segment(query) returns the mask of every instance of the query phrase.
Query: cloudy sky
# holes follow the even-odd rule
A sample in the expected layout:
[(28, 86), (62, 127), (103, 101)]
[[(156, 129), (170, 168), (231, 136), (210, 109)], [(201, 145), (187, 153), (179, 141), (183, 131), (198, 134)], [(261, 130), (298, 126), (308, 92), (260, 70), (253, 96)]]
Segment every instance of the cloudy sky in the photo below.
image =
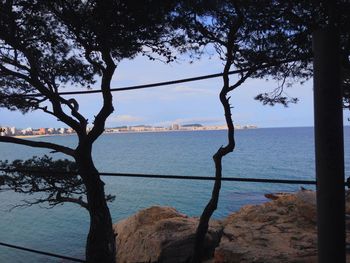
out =
[[(224, 124), (223, 111), (218, 96), (223, 82), (220, 78), (206, 80), (134, 91), (114, 92), (114, 101), (115, 111), (107, 121), (107, 127), (144, 124), (157, 125), (200, 123), (206, 125)], [(277, 86), (277, 82), (253, 79), (247, 81), (231, 94), (231, 103), (233, 107), (233, 119), (236, 124), (254, 124), (260, 127), (276, 127), (313, 126), (313, 115), (312, 80), (303, 85), (297, 84), (286, 90), (288, 94), (300, 98), (299, 104), (291, 105), (287, 108), (279, 105), (273, 106), (264, 106), (252, 98), (260, 92), (267, 92), (272, 90)], [(124, 60), (118, 66), (112, 84), (113, 88), (172, 80), (222, 72), (223, 67), (221, 62), (214, 58), (206, 58), (190, 63), (184, 59), (170, 65), (157, 61), (151, 61), (141, 56), (133, 60)], [(51, 116), (41, 112), (33, 112), (23, 115), (17, 112), (10, 112), (0, 108), (0, 126), (15, 126), (20, 128), (31, 127), (35, 128), (42, 127), (60, 127), (64, 125)], [(79, 103), (81, 111), (91, 122), (101, 106), (101, 94), (96, 94), (75, 96)], [(232, 82), (236, 78), (232, 76)]]

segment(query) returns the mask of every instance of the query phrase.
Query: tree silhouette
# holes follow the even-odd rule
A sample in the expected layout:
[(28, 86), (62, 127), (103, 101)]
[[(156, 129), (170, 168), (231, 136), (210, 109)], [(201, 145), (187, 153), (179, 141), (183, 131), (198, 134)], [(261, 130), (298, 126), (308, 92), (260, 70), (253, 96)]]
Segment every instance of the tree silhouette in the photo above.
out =
[[(91, 221), (86, 250), (87, 262), (114, 262), (115, 246), (111, 220), (104, 191), (104, 186), (94, 165), (91, 154), (93, 142), (102, 134), (107, 117), (113, 112), (112, 95), (110, 91), (110, 83), (119, 61), (125, 58), (131, 58), (141, 53), (153, 59), (153, 54), (163, 55), (168, 62), (173, 59), (169, 47), (175, 47), (182, 51), (190, 50), (200, 57), (203, 45), (213, 45), (223, 62), (223, 86), (219, 97), (224, 109), (228, 130), (227, 145), (220, 147), (213, 157), (216, 170), (216, 178), (211, 199), (202, 213), (197, 231), (193, 262), (200, 262), (204, 237), (207, 231), (209, 219), (217, 207), (221, 183), (222, 158), (235, 148), (234, 132), (229, 93), (244, 83), (247, 78), (264, 78), (269, 75), (280, 83), (273, 92), (258, 94), (256, 99), (268, 105), (293, 103), (298, 100), (285, 95), (284, 88), (295, 81), (303, 81), (312, 76), (311, 32), (316, 28), (327, 24), (326, 5), (307, 1), (209, 1), (205, 0), (179, 1), (175, 12), (171, 12), (173, 5), (172, 1), (79, 1), (49, 0), (45, 1), (3, 0), (0, 4), (0, 98), (0, 106), (26, 113), (32, 110), (39, 110), (51, 115), (75, 130), (80, 141), (75, 149), (52, 143), (33, 141), (9, 137), (0, 137), (0, 142), (16, 143), (33, 147), (46, 148), (71, 156), (74, 160), (86, 192), (86, 202)], [(93, 121), (93, 127), (90, 133), (86, 131), (88, 121), (79, 111), (79, 104), (72, 98), (65, 98), (58, 94), (59, 90), (69, 85), (88, 87), (96, 83), (97, 76), (101, 79), (103, 105)], [(338, 26), (341, 32), (341, 46), (344, 92), (344, 107), (349, 107), (349, 42), (349, 6), (344, 2), (340, 8)], [(233, 84), (228, 73), (232, 67), (239, 69), (247, 69)], [(173, 31), (170, 37), (167, 25), (168, 19), (172, 20)], [(41, 96), (27, 96), (38, 92)], [(23, 183), (27, 183), (25, 176)]]
[[(52, 208), (56, 206), (67, 202), (77, 204), (88, 210), (88, 204), (86, 198), (86, 189), (82, 180), (77, 171), (77, 167), (76, 163), (67, 159), (63, 159), (55, 160), (51, 157), (45, 155), (42, 157), (33, 156), (33, 158), (25, 160), (15, 160), (10, 163), (7, 161), (0, 161), (0, 169), (6, 173), (1, 177), (2, 181), (0, 184), (0, 191), (5, 191), (12, 190), (19, 193), (33, 195), (36, 197), (29, 200), (23, 200), (22, 204), (14, 205), (11, 209), (19, 207), (26, 207), (39, 204), (42, 205), (47, 205), (47, 208)], [(112, 195), (106, 195), (105, 198), (107, 202), (113, 201), (116, 197)], [(43, 195), (38, 196), (37, 193), (42, 193)]]
[[(26, 113), (33, 110), (38, 110), (53, 116), (76, 131), (78, 142), (76, 149), (52, 143), (1, 136), (0, 142), (13, 143), (40, 148), (46, 148), (66, 154), (74, 159), (81, 182), (75, 176), (64, 182), (60, 190), (53, 189), (57, 201), (72, 197), (59, 191), (70, 183), (78, 182), (84, 185), (77, 186), (79, 195), (86, 194), (86, 201), (79, 203), (87, 208), (90, 216), (90, 227), (86, 247), (86, 261), (91, 262), (115, 262), (115, 240), (110, 213), (106, 201), (103, 183), (94, 164), (91, 153), (93, 144), (104, 131), (106, 119), (114, 110), (110, 88), (112, 78), (119, 61), (125, 58), (130, 59), (141, 53), (153, 59), (153, 54), (163, 56), (167, 62), (173, 59), (164, 35), (166, 19), (172, 7), (171, 1), (113, 1), (45, 0), (34, 1), (16, 0), (2, 0), (0, 4), (0, 82), (0, 106)], [(103, 105), (92, 122), (94, 127), (87, 133), (88, 120), (80, 113), (78, 102), (73, 98), (66, 98), (59, 95), (59, 90), (67, 86), (88, 87), (96, 83), (97, 78), (100, 78)], [(41, 178), (44, 187), (54, 179), (61, 180), (57, 173), (49, 177)], [(27, 184), (30, 177), (18, 175), (19, 183)], [(42, 164), (46, 159), (34, 159), (30, 161), (36, 165)], [(40, 189), (34, 183), (29, 191)], [(27, 96), (37, 92), (40, 96)]]
[[(316, 29), (329, 23), (325, 4), (306, 1), (199, 1), (184, 1), (178, 10), (179, 18), (178, 22), (190, 40), (186, 50), (194, 51), (195, 55), (199, 57), (205, 49), (201, 48), (209, 45), (213, 46), (223, 62), (223, 86), (219, 97), (224, 109), (225, 118), (228, 129), (227, 137), (228, 141), (226, 145), (219, 148), (213, 157), (215, 166), (215, 180), (211, 197), (202, 214), (196, 233), (196, 238), (192, 262), (198, 262), (202, 261), (204, 237), (208, 229), (209, 219), (217, 208), (221, 184), (222, 170), (222, 158), (235, 148), (234, 130), (229, 93), (243, 84), (247, 78), (272, 78), (279, 84), (270, 92), (259, 94), (254, 98), (266, 105), (273, 105), (279, 103), (287, 107), (289, 103), (296, 103), (299, 99), (289, 97), (285, 92), (285, 87), (291, 86), (295, 82), (303, 82), (312, 76), (312, 42), (311, 33)], [(344, 107), (348, 107), (349, 99), (349, 42), (349, 5), (344, 2), (339, 11), (340, 18), (339, 23), (342, 33), (342, 65), (344, 69)], [(246, 69), (233, 84), (228, 73), (232, 67), (239, 69)]]

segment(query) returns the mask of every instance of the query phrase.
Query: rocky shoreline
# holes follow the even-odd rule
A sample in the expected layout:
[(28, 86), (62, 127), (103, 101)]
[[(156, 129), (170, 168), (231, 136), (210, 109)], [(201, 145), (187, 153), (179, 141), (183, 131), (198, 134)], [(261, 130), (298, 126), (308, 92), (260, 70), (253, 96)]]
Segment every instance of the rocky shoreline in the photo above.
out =
[[(316, 206), (315, 191), (302, 190), (294, 193), (269, 194), (265, 196), (272, 200), (260, 205), (252, 205), (244, 206), (238, 211), (221, 220), (211, 221), (205, 243), (206, 249), (206, 262), (214, 262), (219, 263), (228, 262), (237, 263), (260, 262), (278, 263), (317, 262)], [(195, 230), (198, 223), (198, 218), (189, 217), (176, 211), (175, 208), (154, 206), (140, 211), (134, 215), (115, 224), (114, 229), (116, 234), (117, 254), (117, 262), (186, 262), (190, 256), (193, 245)], [(350, 214), (350, 197), (347, 197), (346, 212)], [(347, 241), (350, 241), (348, 235), (347, 230)]]

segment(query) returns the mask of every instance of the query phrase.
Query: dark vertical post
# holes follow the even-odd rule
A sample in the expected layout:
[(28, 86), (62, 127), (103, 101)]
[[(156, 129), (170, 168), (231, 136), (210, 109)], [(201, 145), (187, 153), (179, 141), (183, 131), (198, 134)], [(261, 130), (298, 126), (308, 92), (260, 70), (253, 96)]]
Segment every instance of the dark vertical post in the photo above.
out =
[(318, 237), (318, 263), (324, 263), (334, 262), (341, 263), (345, 262), (345, 200), (344, 177), (344, 156), (343, 133), (342, 98), (340, 72), (339, 35), (336, 29), (329, 27), (327, 28), (318, 30), (313, 33), (314, 71), (314, 112), (315, 134), (316, 171), (317, 185), (317, 215)]

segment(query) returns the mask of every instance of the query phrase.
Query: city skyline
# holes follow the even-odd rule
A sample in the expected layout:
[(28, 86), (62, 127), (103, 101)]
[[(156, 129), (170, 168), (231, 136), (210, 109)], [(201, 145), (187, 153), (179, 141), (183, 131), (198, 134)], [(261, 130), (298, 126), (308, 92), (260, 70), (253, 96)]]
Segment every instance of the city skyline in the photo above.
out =
[[(200, 124), (193, 124), (181, 125), (177, 123), (173, 123), (169, 126), (160, 126), (144, 125), (128, 126), (110, 127), (106, 127), (104, 133), (129, 132), (150, 132), (173, 131), (188, 131), (211, 130), (226, 130), (228, 126), (224, 125), (217, 125), (207, 126)], [(51, 128), (45, 127), (35, 128), (29, 127), (24, 129), (16, 127), (0, 126), (0, 136), (28, 136), (35, 135), (33, 136), (48, 135), (58, 135), (75, 134), (75, 131), (71, 128), (62, 127), (58, 128)], [(234, 125), (236, 129), (252, 129), (259, 128), (255, 125), (238, 125)], [(87, 126), (87, 131), (91, 131), (91, 128)]]

